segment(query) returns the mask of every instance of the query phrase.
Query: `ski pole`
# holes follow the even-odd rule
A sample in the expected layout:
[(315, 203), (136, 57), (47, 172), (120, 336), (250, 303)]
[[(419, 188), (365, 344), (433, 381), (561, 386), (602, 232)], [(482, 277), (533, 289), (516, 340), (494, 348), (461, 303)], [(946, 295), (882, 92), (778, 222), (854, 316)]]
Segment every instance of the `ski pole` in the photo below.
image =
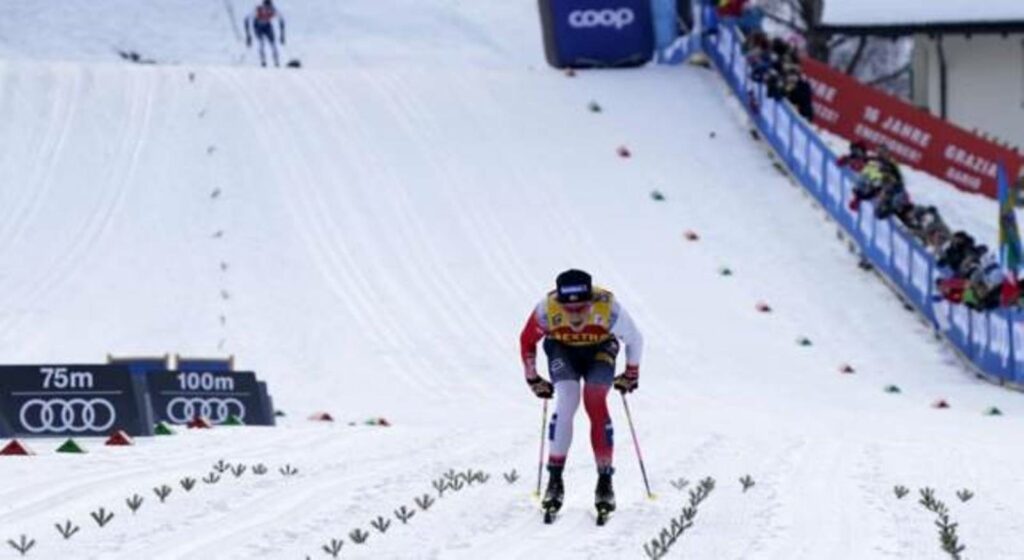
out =
[(534, 495), (539, 498), (541, 489), (545, 447), (546, 440), (545, 435), (545, 429), (547, 422), (548, 399), (543, 399), (540, 446), (536, 489)]
[(620, 393), (621, 395), (635, 450), (641, 471), (648, 498), (654, 500), (655, 496), (651, 491), (645, 467), (633, 422), (628, 402), (624, 393)]

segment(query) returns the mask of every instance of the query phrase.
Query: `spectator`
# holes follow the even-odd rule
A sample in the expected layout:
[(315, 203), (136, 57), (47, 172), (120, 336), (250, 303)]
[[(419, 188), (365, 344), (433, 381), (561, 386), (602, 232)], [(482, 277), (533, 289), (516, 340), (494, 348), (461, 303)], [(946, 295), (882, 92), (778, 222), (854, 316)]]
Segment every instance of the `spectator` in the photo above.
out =
[(963, 303), (976, 310), (990, 310), (999, 306), (1002, 289), (1005, 277), (999, 264), (988, 250), (985, 245), (979, 245), (975, 250), (971, 263), (971, 268), (966, 277), (968, 282), (963, 298)]
[(883, 172), (893, 176), (898, 180), (901, 185), (905, 183), (898, 164), (895, 161), (889, 148), (884, 144), (877, 147), (876, 154), (870, 159), (877, 162), (879, 167)]
[(887, 176), (888, 181), (884, 182), (879, 194), (879, 199), (875, 209), (875, 217), (878, 219), (885, 219), (891, 216), (907, 213), (913, 208), (908, 194), (902, 184), (894, 180), (891, 176)]
[(849, 153), (839, 158), (837, 162), (839, 166), (847, 168), (855, 172), (860, 173), (868, 161), (868, 147), (863, 141), (857, 140), (851, 142), (849, 146)]
[(800, 74), (798, 72), (785, 74), (787, 98), (793, 105), (799, 114), (809, 121), (813, 121), (813, 93), (809, 82)]
[(741, 17), (748, 0), (719, 0), (716, 10), (719, 18), (721, 19), (732, 18), (737, 18)]
[(973, 250), (975, 246), (974, 239), (968, 234), (962, 231), (958, 231), (952, 235), (947, 243), (942, 249), (936, 264), (940, 267), (949, 269), (955, 273), (961, 266), (963, 262)]

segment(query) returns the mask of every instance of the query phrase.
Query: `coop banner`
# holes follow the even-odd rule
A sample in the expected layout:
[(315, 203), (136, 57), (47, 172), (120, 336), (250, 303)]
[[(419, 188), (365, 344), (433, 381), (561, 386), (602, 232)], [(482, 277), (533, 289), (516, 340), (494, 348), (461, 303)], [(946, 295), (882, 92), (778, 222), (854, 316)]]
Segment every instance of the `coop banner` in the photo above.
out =
[(205, 418), (214, 424), (223, 424), (232, 421), (238, 421), (247, 425), (274, 425), (274, 418), (265, 388), (261, 388), (253, 372), (238, 372), (195, 370), (181, 370), (152, 373), (146, 377), (155, 416), (159, 420), (174, 424), (185, 424), (199, 417)]
[(547, 60), (553, 67), (613, 67), (642, 65), (652, 58), (655, 48), (655, 41), (650, 0), (540, 0), (540, 13)]
[(823, 63), (805, 57), (802, 63), (803, 70), (813, 85), (815, 118), (817, 124), (849, 140), (862, 140), (872, 145), (886, 145), (900, 161), (953, 184), (959, 189), (997, 198), (997, 167), (1000, 162), (1005, 162), (1010, 177), (1017, 177), (1022, 164), (1022, 156), (1013, 150), (988, 141), (887, 94), (863, 84)]
[(153, 417), (146, 397), (144, 380), (131, 374), (126, 365), (28, 365), (23, 366), (0, 366), (0, 436), (10, 437), (59, 436), (109, 436), (112, 431), (121, 429), (132, 435), (152, 435)]

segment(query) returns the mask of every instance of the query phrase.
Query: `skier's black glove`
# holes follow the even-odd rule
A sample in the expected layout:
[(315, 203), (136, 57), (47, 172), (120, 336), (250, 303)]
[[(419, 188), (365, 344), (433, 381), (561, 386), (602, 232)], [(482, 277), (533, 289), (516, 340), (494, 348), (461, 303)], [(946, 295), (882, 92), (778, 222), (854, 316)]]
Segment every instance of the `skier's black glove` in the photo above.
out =
[(528, 378), (527, 381), (531, 390), (538, 398), (545, 399), (550, 399), (553, 395), (553, 386), (549, 381), (539, 376)]
[(638, 387), (638, 378), (639, 374), (638, 370), (638, 366), (627, 366), (626, 371), (614, 378), (614, 388), (624, 394), (634, 392)]

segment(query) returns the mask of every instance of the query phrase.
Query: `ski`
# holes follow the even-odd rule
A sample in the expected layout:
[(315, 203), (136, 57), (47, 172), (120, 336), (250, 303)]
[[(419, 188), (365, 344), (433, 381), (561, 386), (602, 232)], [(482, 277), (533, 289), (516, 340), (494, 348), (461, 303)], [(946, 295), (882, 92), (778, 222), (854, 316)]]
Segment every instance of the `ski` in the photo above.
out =
[(552, 524), (557, 518), (562, 504), (548, 504), (543, 507), (543, 518), (545, 524)]

